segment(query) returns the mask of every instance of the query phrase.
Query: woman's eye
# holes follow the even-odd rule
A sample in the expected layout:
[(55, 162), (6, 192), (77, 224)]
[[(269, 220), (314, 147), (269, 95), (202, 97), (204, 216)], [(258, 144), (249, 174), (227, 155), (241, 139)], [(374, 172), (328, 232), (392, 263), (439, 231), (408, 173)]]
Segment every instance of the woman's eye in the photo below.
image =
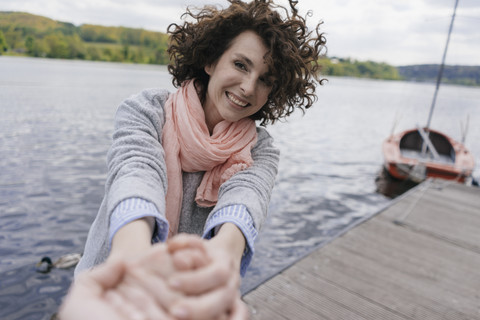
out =
[(237, 62), (234, 63), (236, 67), (242, 70), (246, 70), (246, 66), (242, 63), (237, 61)]
[(259, 78), (260, 81), (267, 86), (272, 86), (273, 84), (270, 78), (264, 77)]

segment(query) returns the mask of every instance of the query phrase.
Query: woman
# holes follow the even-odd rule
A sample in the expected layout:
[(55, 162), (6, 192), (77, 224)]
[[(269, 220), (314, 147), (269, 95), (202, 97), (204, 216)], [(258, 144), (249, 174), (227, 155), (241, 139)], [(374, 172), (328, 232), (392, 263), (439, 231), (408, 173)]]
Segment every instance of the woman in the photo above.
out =
[[(253, 254), (255, 238), (266, 218), (269, 200), (277, 171), (279, 154), (266, 130), (255, 125), (256, 120), (263, 126), (290, 115), (297, 108), (309, 108), (314, 102), (318, 68), (317, 61), (326, 41), (317, 26), (314, 33), (307, 30), (305, 19), (298, 15), (295, 1), (290, 1), (290, 10), (276, 5), (271, 1), (253, 1), (249, 3), (230, 0), (230, 6), (222, 10), (207, 6), (196, 13), (189, 10), (183, 16), (194, 20), (170, 25), (169, 70), (179, 91), (171, 94), (165, 90), (147, 90), (125, 101), (117, 111), (113, 143), (108, 155), (108, 174), (104, 200), (89, 233), (83, 257), (76, 269), (76, 273), (105, 262), (133, 261), (137, 269), (145, 269), (168, 282), (168, 289), (182, 296), (169, 305), (160, 303), (163, 309), (179, 318), (201, 318), (206, 311), (205, 320), (232, 314), (239, 299), (224, 300), (226, 295), (239, 287), (239, 273), (244, 274)], [(168, 238), (172, 241), (160, 260), (152, 252), (152, 243), (163, 242)], [(119, 282), (124, 287), (146, 289), (132, 275)], [(182, 232), (200, 235), (209, 241), (175, 236)], [(126, 290), (119, 290), (118, 301), (128, 301)], [(165, 260), (172, 261), (168, 266), (162, 265)]]

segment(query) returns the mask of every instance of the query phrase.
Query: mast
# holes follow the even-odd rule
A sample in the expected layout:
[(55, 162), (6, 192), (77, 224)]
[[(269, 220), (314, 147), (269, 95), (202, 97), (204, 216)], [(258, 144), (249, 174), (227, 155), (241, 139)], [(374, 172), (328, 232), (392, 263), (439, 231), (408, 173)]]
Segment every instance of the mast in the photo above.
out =
[(428, 131), (433, 113), (434, 107), (435, 109), (436, 100), (440, 84), (443, 74), (446, 56), (449, 44), (451, 32), (452, 32), (454, 21), (456, 15), (456, 11), (458, 4), (459, 0), (456, 0), (452, 17), (449, 28), (449, 30), (445, 47), (442, 59), (442, 62), (437, 76), (436, 87), (433, 98), (430, 110), (426, 127)]

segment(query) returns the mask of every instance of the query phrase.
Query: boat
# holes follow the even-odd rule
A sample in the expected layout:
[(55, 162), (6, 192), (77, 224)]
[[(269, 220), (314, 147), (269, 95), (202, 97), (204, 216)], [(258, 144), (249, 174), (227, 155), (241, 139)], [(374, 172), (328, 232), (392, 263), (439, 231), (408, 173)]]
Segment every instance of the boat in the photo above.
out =
[[(469, 180), (472, 176), (475, 166), (474, 157), (465, 146), (463, 142), (459, 142), (439, 131), (434, 130), (430, 128), (431, 120), (435, 105), (438, 92), (442, 78), (446, 55), (459, 0), (456, 0), (441, 64), (437, 76), (436, 87), (429, 114), (427, 124), (424, 128), (419, 126), (415, 128), (403, 131), (399, 133), (392, 133), (383, 143), (384, 167), (388, 174), (394, 178), (402, 180), (409, 180), (419, 183), (428, 178), (439, 178), (449, 180), (456, 180), (463, 183)], [(466, 138), (464, 133), (463, 141)]]
[(411, 180), (418, 183), (428, 178), (439, 178), (449, 180), (456, 180), (464, 184), (472, 175), (475, 165), (474, 157), (466, 147), (461, 143), (438, 131), (427, 128), (416, 128), (403, 131), (392, 135), (385, 140), (383, 144), (383, 152), (385, 160), (385, 170), (393, 177), (400, 180)]

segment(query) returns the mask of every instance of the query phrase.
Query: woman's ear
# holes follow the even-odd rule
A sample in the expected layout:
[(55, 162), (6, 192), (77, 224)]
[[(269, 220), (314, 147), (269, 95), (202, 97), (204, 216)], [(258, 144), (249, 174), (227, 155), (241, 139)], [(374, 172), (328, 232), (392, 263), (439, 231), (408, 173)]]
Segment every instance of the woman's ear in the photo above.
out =
[(205, 71), (210, 77), (213, 69), (213, 65), (211, 63), (210, 65), (206, 65), (204, 68)]

